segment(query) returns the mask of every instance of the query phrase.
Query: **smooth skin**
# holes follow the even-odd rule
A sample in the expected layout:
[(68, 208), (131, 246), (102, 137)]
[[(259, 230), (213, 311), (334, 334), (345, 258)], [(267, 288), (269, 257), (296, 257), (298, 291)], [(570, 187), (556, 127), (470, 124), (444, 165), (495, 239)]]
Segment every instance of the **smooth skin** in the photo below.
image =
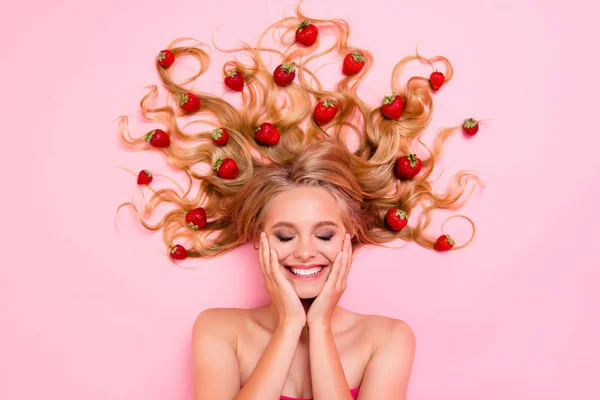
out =
[[(347, 286), (347, 280), (353, 258), (350, 236), (342, 224), (338, 204), (330, 192), (323, 188), (303, 187), (283, 192), (274, 198), (265, 230), (261, 235), (258, 255), (266, 290), (270, 294), (271, 304), (253, 309), (218, 308), (205, 310), (196, 318), (192, 333), (192, 349), (194, 380), (194, 399), (252, 399), (279, 400), (281, 396), (322, 400), (351, 399), (350, 389), (360, 387), (358, 400), (405, 399), (413, 363), (416, 344), (414, 333), (408, 324), (401, 320), (375, 315), (363, 315), (341, 308), (338, 303)], [(295, 278), (286, 265), (324, 265), (325, 270), (318, 279), (308, 281)]]

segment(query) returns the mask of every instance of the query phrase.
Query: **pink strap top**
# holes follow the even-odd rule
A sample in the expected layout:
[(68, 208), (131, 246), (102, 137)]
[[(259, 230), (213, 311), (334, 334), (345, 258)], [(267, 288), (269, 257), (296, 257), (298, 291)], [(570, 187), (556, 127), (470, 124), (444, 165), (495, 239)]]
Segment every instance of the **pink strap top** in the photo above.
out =
[[(311, 400), (313, 399), (301, 398), (294, 398), (285, 396), (281, 396), (280, 399), (283, 400)], [(351, 393), (353, 399), (356, 400), (358, 394), (359, 388), (355, 388), (357, 389), (353, 389), (349, 392)]]
[[(311, 400), (313, 399), (305, 398), (296, 398), (284, 396), (282, 396), (281, 395), (280, 400)], [(356, 389), (349, 390), (351, 394), (353, 399), (356, 400), (359, 390), (359, 388), (356, 388)]]

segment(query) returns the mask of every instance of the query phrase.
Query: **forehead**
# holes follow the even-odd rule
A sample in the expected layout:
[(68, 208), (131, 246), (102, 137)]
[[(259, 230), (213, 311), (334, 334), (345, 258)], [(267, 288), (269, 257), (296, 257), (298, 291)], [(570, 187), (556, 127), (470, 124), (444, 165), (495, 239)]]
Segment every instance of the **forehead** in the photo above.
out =
[(271, 200), (271, 205), (268, 218), (267, 225), (271, 225), (281, 221), (290, 222), (299, 226), (311, 226), (315, 223), (324, 220), (331, 220), (337, 223), (341, 221), (339, 206), (334, 197), (327, 189), (315, 187), (301, 187), (284, 191), (276, 196)]

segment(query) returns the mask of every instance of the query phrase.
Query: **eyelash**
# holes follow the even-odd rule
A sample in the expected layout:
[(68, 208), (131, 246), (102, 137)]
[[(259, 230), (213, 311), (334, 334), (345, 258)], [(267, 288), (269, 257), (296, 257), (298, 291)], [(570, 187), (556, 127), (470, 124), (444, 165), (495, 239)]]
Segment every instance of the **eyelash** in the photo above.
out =
[[(288, 242), (292, 240), (294, 238), (281, 238), (283, 237), (276, 236), (279, 241), (282, 242)], [(319, 239), (323, 241), (329, 241), (332, 239), (333, 235), (325, 237), (319, 237), (318, 235), (318, 239)]]

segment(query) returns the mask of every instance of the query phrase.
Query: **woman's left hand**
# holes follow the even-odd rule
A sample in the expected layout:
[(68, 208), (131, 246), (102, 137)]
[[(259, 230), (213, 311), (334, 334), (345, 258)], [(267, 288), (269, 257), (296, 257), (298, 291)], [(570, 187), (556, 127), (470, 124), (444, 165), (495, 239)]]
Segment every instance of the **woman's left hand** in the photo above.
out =
[(310, 306), (307, 315), (307, 325), (324, 324), (329, 325), (334, 311), (347, 285), (347, 278), (352, 261), (352, 248), (349, 234), (346, 234), (343, 244), (342, 249), (338, 254), (333, 264), (332, 269), (327, 279), (321, 292)]

